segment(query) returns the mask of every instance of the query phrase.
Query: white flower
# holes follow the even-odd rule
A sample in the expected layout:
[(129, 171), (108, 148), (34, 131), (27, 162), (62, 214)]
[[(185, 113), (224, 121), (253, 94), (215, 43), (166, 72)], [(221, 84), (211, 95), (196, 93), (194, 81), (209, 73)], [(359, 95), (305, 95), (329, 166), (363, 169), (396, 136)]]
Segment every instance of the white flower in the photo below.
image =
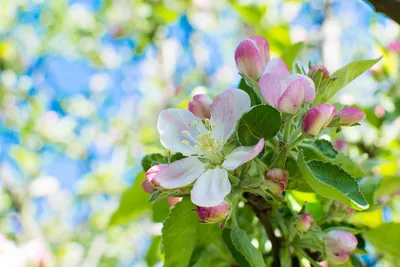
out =
[(193, 115), (190, 111), (172, 108), (161, 112), (158, 121), (158, 128), (162, 145), (173, 152), (180, 152), (186, 155), (194, 155), (169, 164), (159, 164), (148, 170), (147, 178), (154, 186), (170, 189), (187, 186), (195, 181), (191, 194), (192, 202), (198, 206), (211, 207), (221, 204), (232, 189), (227, 170), (232, 170), (256, 157), (262, 150), (264, 146), (264, 139), (260, 140), (257, 145), (249, 147), (239, 147), (235, 149), (228, 155), (224, 154), (223, 147), (235, 130), (236, 124), (244, 112), (250, 108), (250, 98), (245, 92), (238, 89), (231, 89), (225, 91), (216, 97), (210, 108), (211, 118), (203, 121)]

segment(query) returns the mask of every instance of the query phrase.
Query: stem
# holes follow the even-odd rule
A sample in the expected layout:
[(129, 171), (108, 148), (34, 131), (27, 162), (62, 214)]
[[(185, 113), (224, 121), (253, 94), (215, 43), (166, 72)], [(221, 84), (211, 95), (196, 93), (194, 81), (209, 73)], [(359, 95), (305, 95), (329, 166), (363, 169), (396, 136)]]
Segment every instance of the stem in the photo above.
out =
[(289, 120), (285, 122), (284, 127), (284, 137), (283, 139), (286, 144), (287, 142), (288, 144), (289, 140), (291, 134), (290, 129), (291, 123), (291, 119), (289, 119)]
[(302, 142), (303, 140), (307, 138), (306, 136), (302, 135), (300, 136), (290, 144), (289, 143), (288, 149), (290, 149), (294, 147), (298, 144)]
[(312, 258), (302, 249), (296, 249), (296, 254), (300, 257), (302, 257), (306, 259), (310, 262), (312, 266), (317, 267), (321, 267), (321, 265)]
[(272, 212), (272, 206), (268, 203), (267, 203), (263, 197), (259, 196), (249, 193), (245, 193), (244, 197), (248, 200), (248, 204), (252, 209), (264, 227), (265, 230), (272, 245), (272, 250), (273, 260), (272, 267), (280, 267), (280, 258), (279, 251), (281, 244), (281, 240), (275, 236), (273, 227), (270, 220)]

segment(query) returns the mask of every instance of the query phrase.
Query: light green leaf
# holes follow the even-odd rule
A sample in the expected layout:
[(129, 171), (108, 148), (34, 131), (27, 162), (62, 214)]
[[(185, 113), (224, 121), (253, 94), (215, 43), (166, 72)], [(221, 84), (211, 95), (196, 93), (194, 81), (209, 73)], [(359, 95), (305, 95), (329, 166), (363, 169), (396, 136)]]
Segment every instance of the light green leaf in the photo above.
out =
[(36, 176), (40, 168), (40, 159), (37, 153), (36, 153), (25, 148), (21, 146), (15, 145), (10, 149), (9, 153), (12, 158), (16, 161), (19, 167), (24, 174), (30, 177), (32, 177)]
[(370, 230), (363, 233), (364, 238), (367, 240), (380, 251), (388, 253), (395, 257), (400, 258), (399, 242), (400, 232), (400, 223), (387, 223), (381, 225), (378, 227)]
[(333, 145), (329, 141), (322, 139), (320, 139), (315, 141), (311, 142), (302, 143), (302, 144), (298, 146), (303, 150), (304, 157), (308, 160), (316, 160), (329, 161), (335, 159), (338, 153), (337, 152), (333, 147)]
[(154, 236), (151, 244), (146, 255), (146, 261), (149, 267), (154, 266), (157, 262), (161, 261), (160, 252), (161, 236)]
[(255, 106), (243, 115), (239, 121), (237, 125), (237, 132), (239, 141), (242, 145), (249, 146), (257, 144), (262, 137), (266, 141), (271, 138), (275, 136), (278, 132), (280, 128), (281, 124), (281, 116), (279, 111), (270, 106), (266, 105), (259, 105)]
[(231, 237), (231, 232), (232, 230), (228, 228), (224, 228), (222, 236), (224, 241), (231, 253), (234, 258), (238, 264), (242, 267), (248, 267), (250, 266), (246, 259), (236, 248), (232, 242)]
[(145, 172), (140, 172), (136, 177), (135, 181), (131, 188), (127, 189), (123, 194), (118, 208), (111, 217), (109, 224), (112, 225), (116, 225), (126, 223), (142, 215), (151, 209), (151, 204), (149, 201), (150, 195), (144, 191), (141, 185), (145, 178)]
[(299, 42), (294, 44), (284, 51), (284, 52), (281, 57), (284, 61), (290, 70), (292, 70), (293, 66), (293, 64), (299, 53), (300, 53), (304, 46), (304, 44), (303, 42)]
[(375, 193), (377, 189), (379, 186), (381, 179), (380, 177), (365, 177), (359, 182), (361, 191), (370, 205), (376, 204), (375, 197)]
[(328, 102), (336, 93), (351, 82), (356, 78), (369, 69), (381, 59), (382, 57), (370, 60), (360, 60), (354, 61), (341, 68), (331, 75), (337, 79), (323, 87), (321, 86), (317, 95), (312, 105), (316, 105)]
[(313, 161), (305, 162), (303, 154), (300, 152), (298, 160), (299, 166), (304, 178), (314, 191), (318, 194), (324, 197), (340, 201), (352, 208), (358, 210), (364, 210), (370, 206), (360, 191), (359, 185), (355, 179), (339, 167), (330, 163), (319, 161)]
[(163, 243), (165, 254), (165, 267), (185, 267), (189, 265), (190, 259), (196, 244), (197, 236), (196, 228), (199, 223), (197, 215), (194, 211), (195, 207), (188, 198), (184, 198), (183, 200), (175, 205), (166, 221), (164, 222), (162, 232)]
[(265, 263), (262, 255), (261, 252), (254, 247), (251, 242), (245, 231), (242, 230), (238, 228), (233, 228), (235, 229), (232, 229), (230, 234), (232, 242), (235, 247), (246, 259), (250, 265), (250, 266), (255, 267), (265, 266)]

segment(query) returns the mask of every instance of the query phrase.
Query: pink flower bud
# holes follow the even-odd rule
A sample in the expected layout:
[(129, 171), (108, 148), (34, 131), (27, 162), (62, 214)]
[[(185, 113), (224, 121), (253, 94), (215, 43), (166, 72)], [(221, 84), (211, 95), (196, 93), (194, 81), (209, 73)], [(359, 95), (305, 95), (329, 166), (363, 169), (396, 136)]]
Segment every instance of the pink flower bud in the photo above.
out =
[(339, 151), (340, 152), (344, 152), (346, 151), (348, 147), (348, 143), (345, 140), (339, 139), (334, 142), (334, 146), (335, 150)]
[(357, 108), (345, 108), (336, 113), (336, 118), (337, 116), (340, 120), (340, 124), (345, 125), (351, 125), (360, 121), (364, 118), (365, 118), (365, 116), (364, 112)]
[(196, 116), (202, 119), (205, 119), (210, 118), (211, 114), (210, 113), (210, 108), (213, 101), (208, 95), (202, 94), (198, 94), (193, 97), (192, 101), (189, 102), (189, 108), (188, 106), (189, 111), (193, 113)]
[(199, 223), (215, 223), (223, 221), (230, 213), (230, 207), (228, 203), (224, 201), (222, 203), (217, 206), (211, 207), (205, 207), (197, 206), (196, 209), (198, 215), (200, 219)]
[(277, 195), (281, 195), (283, 191), (284, 191), (286, 187), (288, 182), (289, 172), (278, 168), (273, 168), (275, 169), (271, 169), (266, 172), (265, 177), (267, 184), (267, 188), (273, 193)]
[(303, 119), (302, 125), (304, 133), (310, 136), (317, 136), (320, 132), (322, 130), (327, 127), (333, 118), (336, 112), (336, 108), (330, 104), (321, 104), (311, 108), (308, 112)]
[(142, 186), (145, 192), (151, 193), (155, 190), (151, 191), (151, 190), (149, 187), (151, 186), (156, 189), (163, 189), (160, 184), (159, 184), (155, 178), (155, 177), (160, 171), (164, 166), (167, 166), (167, 164), (158, 164), (148, 169), (148, 171), (146, 173), (146, 179), (142, 184)]
[(330, 74), (326, 67), (322, 65), (315, 65), (309, 70), (308, 75), (310, 77), (312, 77), (316, 72), (320, 70), (322, 72), (323, 76), (323, 78), (326, 78), (330, 76)]
[(386, 109), (383, 106), (379, 105), (375, 107), (375, 114), (378, 118), (382, 118), (385, 114), (386, 113)]
[(254, 36), (242, 41), (237, 48), (235, 52), (235, 60), (237, 68), (239, 72), (253, 79), (258, 79), (262, 75), (265, 66), (268, 62), (270, 58), (269, 48), (269, 44), (267, 40), (262, 37), (258, 36)]
[(324, 241), (325, 245), (325, 250), (327, 254), (329, 262), (336, 264), (343, 264), (349, 259), (349, 255), (353, 252), (356, 247), (358, 242), (355, 236), (351, 233), (339, 230), (335, 230), (329, 232), (325, 237)]
[(311, 225), (313, 221), (312, 215), (310, 214), (301, 214), (296, 217), (296, 229), (301, 232), (308, 232), (311, 227)]
[(150, 194), (152, 194), (155, 190), (155, 189), (151, 183), (148, 179), (146, 179), (141, 183), (143, 184), (141, 184), (144, 191)]

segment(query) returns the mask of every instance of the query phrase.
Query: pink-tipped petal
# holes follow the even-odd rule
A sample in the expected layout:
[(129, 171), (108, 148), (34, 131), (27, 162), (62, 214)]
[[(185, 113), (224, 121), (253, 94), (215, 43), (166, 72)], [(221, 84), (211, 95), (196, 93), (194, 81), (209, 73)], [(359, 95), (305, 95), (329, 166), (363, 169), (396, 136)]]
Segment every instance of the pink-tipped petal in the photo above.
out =
[(304, 100), (307, 102), (312, 102), (315, 98), (315, 85), (312, 79), (304, 75), (298, 74), (293, 74), (286, 78), (286, 81), (288, 85), (289, 85), (295, 81), (299, 83), (298, 86), (299, 86), (303, 87), (304, 91)]
[(337, 116), (340, 120), (340, 123), (344, 125), (351, 125), (360, 121), (365, 118), (365, 113), (359, 109), (357, 108), (345, 108), (336, 113), (336, 118)]
[[(161, 164), (151, 167), (145, 175), (148, 176), (150, 170), (152, 176), (151, 181), (153, 185), (158, 185), (164, 188), (171, 189), (176, 188), (183, 187), (190, 184), (203, 174), (205, 170), (205, 165), (199, 160), (195, 157), (189, 157), (174, 162), (170, 164)], [(156, 167), (158, 169), (151, 170)]]
[(245, 40), (240, 43), (235, 52), (235, 60), (237, 68), (239, 72), (253, 79), (256, 79), (260, 77), (264, 70), (264, 61), (263, 56), (253, 42), (249, 40)]
[(193, 97), (192, 101), (190, 101), (188, 107), (189, 111), (199, 118), (204, 119), (208, 118), (209, 119), (211, 115), (210, 112), (210, 108), (213, 100), (207, 95), (203, 94), (198, 94)]
[(263, 75), (262, 75), (258, 83), (258, 85), (263, 96), (267, 103), (276, 108), (278, 108), (279, 100), (286, 88), (286, 85), (284, 81), (281, 77), (281, 76), (273, 74), (274, 73), (267, 73)]
[(333, 118), (336, 112), (336, 110), (334, 106), (329, 104), (321, 104), (319, 105), (314, 107), (310, 109), (310, 110), (305, 116), (303, 119), (302, 125), (304, 133), (311, 136), (315, 136), (319, 134), (321, 130), (322, 130), (329, 125), (329, 124)]
[(230, 208), (229, 204), (225, 201), (222, 202), (222, 203), (217, 206), (213, 207), (204, 207), (198, 206), (196, 207), (196, 211), (200, 219), (201, 224), (202, 223), (215, 223), (219, 222), (224, 221), (226, 217), (230, 214)]
[(254, 146), (250, 146), (244, 147), (246, 146), (239, 147), (233, 150), (231, 154), (228, 155), (222, 165), (225, 169), (230, 170), (236, 169), (236, 168), (245, 163), (253, 159), (263, 150), (264, 146), (264, 139), (262, 139)]
[(290, 84), (286, 90), (282, 95), (279, 100), (278, 105), (278, 109), (283, 112), (289, 114), (296, 114), (299, 109), (303, 103), (304, 101), (305, 96), (305, 92), (302, 81), (300, 80), (294, 80), (294, 81), (290, 83)]
[[(180, 152), (186, 155), (197, 154), (198, 152), (193, 147), (198, 144), (195, 140), (199, 134), (199, 131), (203, 133), (207, 133), (207, 130), (199, 118), (196, 118), (190, 111), (181, 109), (174, 108), (170, 108), (161, 112), (158, 119), (157, 127), (159, 131), (160, 135), (160, 141), (163, 146), (173, 152)], [(181, 143), (185, 140), (188, 140), (191, 146)], [(187, 131), (194, 139), (188, 137), (188, 135), (183, 132)], [(193, 127), (195, 122), (197, 123), (197, 128)]]
[(285, 62), (280, 58), (279, 57), (271, 59), (265, 67), (264, 73), (274, 74), (279, 76), (281, 77), (285, 77), (289, 75), (290, 75), (290, 71)]
[(253, 36), (247, 39), (251, 41), (252, 41), (259, 51), (262, 56), (264, 64), (264, 65), (268, 63), (270, 59), (270, 47), (268, 42), (265, 38), (258, 36)]
[(231, 190), (231, 186), (230, 182), (228, 178), (228, 174), (226, 170), (218, 167), (213, 169), (209, 169), (199, 177), (195, 183), (191, 192), (191, 199), (193, 203), (199, 206), (206, 207), (214, 207), (220, 205), (223, 201), (225, 197), (229, 194)]
[(213, 126), (212, 134), (217, 141), (221, 141), (224, 145), (234, 131), (236, 126), (237, 122), (243, 114), (245, 112), (250, 108), (250, 99), (247, 93), (239, 89), (230, 89), (224, 91), (216, 97), (211, 106), (211, 117), (210, 121)]

